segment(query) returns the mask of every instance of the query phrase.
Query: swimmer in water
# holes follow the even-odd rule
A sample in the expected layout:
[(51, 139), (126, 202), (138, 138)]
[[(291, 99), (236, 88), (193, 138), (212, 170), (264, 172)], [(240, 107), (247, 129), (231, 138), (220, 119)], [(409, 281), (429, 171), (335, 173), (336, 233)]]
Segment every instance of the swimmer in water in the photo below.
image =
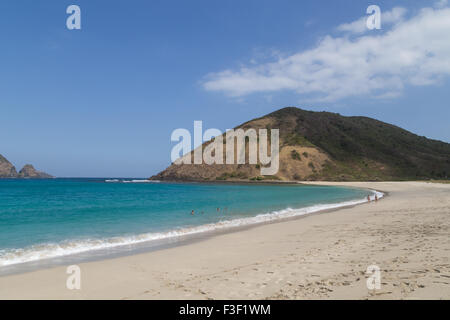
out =
[(192, 210), (191, 213), (191, 215), (194, 215), (194, 210)]

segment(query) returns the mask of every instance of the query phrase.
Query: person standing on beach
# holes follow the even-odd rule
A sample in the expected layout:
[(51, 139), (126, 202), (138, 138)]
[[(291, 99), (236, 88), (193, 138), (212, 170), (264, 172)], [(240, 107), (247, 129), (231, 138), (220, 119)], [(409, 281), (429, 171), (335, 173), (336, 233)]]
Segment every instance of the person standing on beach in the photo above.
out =
[(375, 201), (378, 201), (378, 197), (375, 193)]
[(371, 201), (370, 196), (369, 194), (367, 197), (368, 202), (370, 202)]

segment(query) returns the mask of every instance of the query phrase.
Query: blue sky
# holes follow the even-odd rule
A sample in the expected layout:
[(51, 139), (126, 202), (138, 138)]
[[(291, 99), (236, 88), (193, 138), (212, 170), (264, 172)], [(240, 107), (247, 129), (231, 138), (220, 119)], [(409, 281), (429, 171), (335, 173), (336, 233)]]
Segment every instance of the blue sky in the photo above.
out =
[[(205, 128), (227, 129), (285, 106), (297, 106), (311, 110), (324, 110), (349, 115), (364, 115), (397, 125), (420, 135), (450, 142), (449, 109), (450, 87), (449, 73), (450, 54), (443, 35), (450, 32), (443, 23), (434, 29), (415, 38), (428, 19), (447, 18), (446, 1), (362, 1), (358, 0), (302, 1), (153, 1), (5, 0), (0, 2), (0, 152), (19, 168), (26, 163), (33, 163), (37, 168), (58, 176), (105, 177), (148, 177), (170, 164), (171, 134), (175, 128), (193, 129), (193, 120), (202, 120)], [(401, 12), (380, 30), (366, 31), (363, 35), (350, 31), (344, 32), (338, 27), (358, 20), (365, 15), (369, 4), (378, 4), (383, 12)], [(344, 69), (357, 71), (353, 74), (342, 75), (338, 66), (348, 48), (355, 54), (355, 62), (366, 59), (367, 49), (360, 37), (382, 46), (370, 65), (364, 62), (364, 77), (359, 78), (359, 67)], [(72, 4), (80, 5), (82, 13), (82, 30), (66, 29), (66, 8)], [(307, 71), (316, 66), (311, 55), (327, 53), (326, 42), (337, 47), (332, 58), (320, 61), (313, 80)], [(414, 52), (425, 52), (423, 56), (403, 58), (403, 45)], [(411, 39), (403, 37), (408, 27), (411, 31)], [(426, 12), (420, 11), (425, 7), (433, 8)], [(391, 45), (391, 38), (400, 40)], [(399, 55), (400, 61), (389, 58)]]

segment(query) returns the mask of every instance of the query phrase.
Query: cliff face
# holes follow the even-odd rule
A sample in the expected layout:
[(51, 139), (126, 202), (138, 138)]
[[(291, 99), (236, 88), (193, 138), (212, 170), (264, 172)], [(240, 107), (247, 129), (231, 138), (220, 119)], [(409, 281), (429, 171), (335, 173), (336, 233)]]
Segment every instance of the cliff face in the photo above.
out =
[(15, 168), (7, 159), (0, 155), (0, 178), (30, 178), (37, 179), (50, 178), (54, 177), (46, 173), (36, 170), (32, 165), (28, 164), (23, 167), (18, 174)]
[(20, 170), (18, 174), (18, 178), (32, 178), (36, 179), (48, 178), (52, 178), (52, 176), (46, 173), (38, 171), (31, 165), (29, 164), (27, 164)]
[(5, 158), (1, 155), (0, 156), (0, 178), (15, 178), (17, 177), (17, 173), (15, 167)]
[[(239, 165), (173, 164), (150, 179), (157, 180), (191, 180), (200, 181), (237, 180), (241, 181), (258, 180), (389, 180), (449, 179), (450, 174), (450, 144), (421, 137), (398, 127), (368, 117), (347, 117), (327, 112), (314, 112), (290, 107), (279, 110), (260, 118), (249, 121), (235, 128), (250, 129), (279, 129), (280, 137), (280, 145), (279, 172), (273, 176), (260, 176), (260, 164), (252, 165), (248, 164), (248, 152), (246, 164)], [(209, 143), (205, 142), (203, 149)]]

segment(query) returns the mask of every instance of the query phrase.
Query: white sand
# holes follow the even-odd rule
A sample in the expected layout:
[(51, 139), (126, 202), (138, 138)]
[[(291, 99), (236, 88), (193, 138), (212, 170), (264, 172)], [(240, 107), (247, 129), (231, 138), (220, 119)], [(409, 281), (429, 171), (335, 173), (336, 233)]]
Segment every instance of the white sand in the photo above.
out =
[[(220, 235), (201, 241), (163, 250), (108, 260), (80, 264), (82, 286), (81, 290), (67, 290), (66, 285), (66, 267), (59, 267), (16, 275), (0, 277), (0, 299), (32, 298), (47, 299), (216, 299), (310, 299), (314, 298), (361, 299), (414, 299), (419, 298), (450, 299), (450, 184), (440, 184), (417, 182), (371, 182), (367, 183), (325, 183), (336, 185), (358, 186), (389, 192), (389, 196), (381, 201), (314, 215), (294, 220), (259, 226), (246, 230)], [(381, 268), (381, 290), (367, 290), (365, 269), (373, 263)]]

